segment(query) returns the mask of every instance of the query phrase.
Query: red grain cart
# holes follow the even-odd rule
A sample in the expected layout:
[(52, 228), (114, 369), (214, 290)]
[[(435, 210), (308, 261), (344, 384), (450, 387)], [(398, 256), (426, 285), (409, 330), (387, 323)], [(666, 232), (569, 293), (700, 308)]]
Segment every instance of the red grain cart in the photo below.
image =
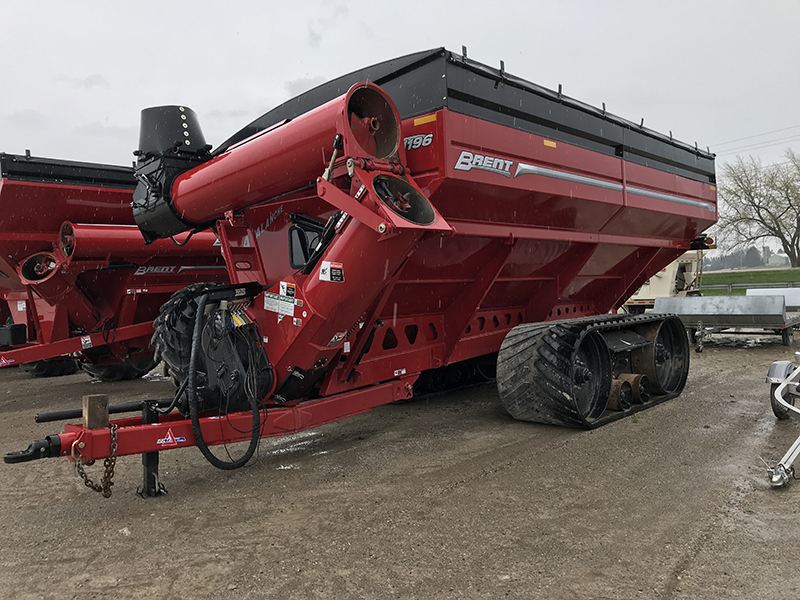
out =
[(105, 380), (139, 377), (153, 367), (152, 322), (164, 301), (175, 291), (195, 281), (219, 280), (226, 274), (215, 236), (210, 232), (200, 233), (180, 248), (168, 239), (147, 247), (133, 221), (130, 205), (136, 182), (131, 168), (0, 154), (0, 209), (3, 215), (0, 225), (0, 366), (22, 365), (35, 375), (57, 375), (75, 371), (77, 357), (88, 372)]
[[(220, 240), (232, 285), (194, 285), (174, 295), (156, 321), (155, 345), (183, 385), (167, 409), (145, 402), (142, 416), (92, 428), (77, 424), (6, 457), (7, 463), (43, 456), (69, 456), (81, 462), (126, 454), (145, 453), (144, 493), (158, 494), (157, 451), (195, 444), (215, 466), (228, 469), (243, 465), (252, 456), (259, 438), (301, 431), (415, 395), (495, 377), (502, 402), (515, 419), (592, 428), (680, 394), (690, 365), (688, 339), (679, 318), (664, 315), (610, 316), (643, 281), (690, 248), (704, 246), (704, 230), (717, 220), (713, 155), (500, 71), (439, 49), (389, 61), (332, 81), (269, 112), (207, 156), (195, 151), (196, 116), (183, 106), (145, 110), (143, 128), (166, 133), (161, 141), (144, 134), (133, 205), (135, 219), (148, 243), (186, 231), (213, 228)], [(250, 440), (246, 450), (233, 458), (214, 455), (213, 445)]]

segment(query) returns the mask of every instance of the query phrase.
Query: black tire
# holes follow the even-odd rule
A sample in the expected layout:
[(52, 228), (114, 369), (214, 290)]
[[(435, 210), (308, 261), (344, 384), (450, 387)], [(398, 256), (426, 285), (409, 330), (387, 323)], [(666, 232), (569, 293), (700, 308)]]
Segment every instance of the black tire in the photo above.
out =
[(53, 377), (69, 375), (76, 373), (79, 369), (78, 363), (75, 359), (56, 358), (52, 359), (48, 359), (20, 365), (20, 368), (24, 371), (35, 377)]
[(607, 406), (612, 384), (612, 369), (610, 353), (601, 336), (593, 331), (585, 332), (586, 324), (563, 322), (559, 323), (520, 325), (511, 330), (502, 343), (497, 359), (497, 387), (504, 407), (511, 416), (520, 420), (587, 428), (602, 415)]
[(91, 376), (101, 381), (110, 382), (125, 380), (131, 380), (139, 378), (151, 371), (155, 367), (156, 363), (153, 355), (125, 359), (127, 360), (122, 364), (102, 365), (96, 365), (89, 363), (81, 363), (81, 368)]
[[(163, 360), (167, 366), (170, 375), (178, 387), (188, 376), (189, 361), (191, 352), (193, 328), (197, 309), (197, 301), (203, 292), (220, 285), (215, 283), (199, 283), (187, 287), (174, 293), (167, 302), (162, 305), (159, 315), (154, 322), (154, 333), (150, 342), (155, 350), (155, 361)], [(216, 304), (208, 303), (207, 308), (214, 309)]]
[[(773, 412), (777, 419), (782, 420), (788, 420), (791, 416), (789, 410), (780, 404), (778, 402), (775, 398), (775, 392), (780, 384), (776, 383), (772, 383), (770, 387), (770, 402)], [(795, 407), (795, 396), (787, 394), (783, 396), (785, 401)]]
[(781, 330), (782, 345), (786, 346), (791, 346), (793, 343), (793, 330), (791, 327), (787, 327)]

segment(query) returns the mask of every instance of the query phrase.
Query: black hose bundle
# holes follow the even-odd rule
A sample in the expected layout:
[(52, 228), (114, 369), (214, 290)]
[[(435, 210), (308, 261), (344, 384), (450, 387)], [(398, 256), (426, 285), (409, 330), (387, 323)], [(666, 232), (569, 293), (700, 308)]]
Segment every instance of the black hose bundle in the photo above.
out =
[(189, 411), (195, 442), (203, 455), (213, 466), (225, 470), (232, 470), (244, 466), (253, 456), (257, 448), (260, 436), (260, 411), (258, 403), (259, 398), (254, 394), (246, 393), (252, 412), (253, 420), (250, 443), (246, 451), (241, 457), (228, 461), (222, 460), (213, 454), (204, 440), (199, 422), (199, 404), (197, 396), (197, 385), (196, 374), (203, 327), (208, 294), (204, 293), (198, 300), (193, 332), (188, 374), (187, 387)]

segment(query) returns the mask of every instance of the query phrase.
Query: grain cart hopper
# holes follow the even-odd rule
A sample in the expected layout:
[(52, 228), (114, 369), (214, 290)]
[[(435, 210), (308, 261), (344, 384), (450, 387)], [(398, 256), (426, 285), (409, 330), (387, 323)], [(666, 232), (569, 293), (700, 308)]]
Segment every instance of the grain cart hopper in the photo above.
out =
[[(196, 116), (184, 107), (147, 108), (143, 124), (158, 114), (165, 142), (140, 161), (133, 208), (136, 221), (149, 244), (191, 230), (213, 229), (220, 240), (231, 285), (193, 285), (173, 295), (155, 322), (154, 344), (182, 384), (173, 402), (143, 403), (143, 415), (110, 422), (101, 413), (99, 426), (68, 424), (64, 432), (33, 443), (26, 451), (5, 455), (8, 463), (48, 456), (69, 456), (80, 463), (102, 458), (107, 460), (102, 492), (110, 493), (110, 471), (117, 456), (144, 453), (144, 492), (158, 494), (157, 452), (195, 444), (216, 467), (231, 469), (248, 462), (260, 438), (301, 431), (428, 391), (469, 383), (495, 372), (500, 398), (513, 418), (589, 429), (675, 396), (684, 388), (689, 364), (689, 343), (680, 319), (666, 315), (611, 315), (644, 281), (687, 250), (703, 246), (704, 230), (717, 219), (712, 155), (516, 77), (438, 48), (382, 63), (329, 82), (269, 112), (189, 168), (172, 160), (176, 140), (191, 141)], [(237, 441), (250, 442), (238, 455), (213, 454), (212, 446)]]
[(133, 220), (130, 205), (136, 182), (132, 168), (0, 154), (0, 206), (3, 215), (0, 227), (0, 366), (23, 365), (35, 375), (54, 375), (75, 371), (74, 355), (80, 357), (85, 370), (102, 379), (132, 378), (146, 373), (153, 365), (152, 322), (160, 307), (173, 292), (195, 282), (221, 279), (226, 272), (213, 232), (199, 233), (180, 248), (168, 239), (146, 247)]

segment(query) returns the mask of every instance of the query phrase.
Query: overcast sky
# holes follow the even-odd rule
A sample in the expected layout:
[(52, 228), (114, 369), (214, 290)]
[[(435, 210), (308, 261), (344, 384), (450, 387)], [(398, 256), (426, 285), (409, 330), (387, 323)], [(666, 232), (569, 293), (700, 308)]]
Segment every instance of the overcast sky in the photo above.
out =
[(0, 90), (0, 151), (21, 154), (27, 149), (37, 156), (129, 165), (138, 140), (139, 110), (153, 105), (184, 104), (196, 110), (208, 142), (215, 146), (270, 108), (321, 82), (371, 64), (421, 50), (443, 46), (458, 53), (465, 44), (470, 58), (496, 67), (502, 59), (508, 72), (554, 90), (562, 83), (564, 94), (598, 107), (605, 101), (608, 111), (680, 139), (713, 150), (719, 163), (753, 155), (766, 163), (781, 162), (788, 146), (800, 153), (800, 2), (796, 0), (491, 1), (487, 0), (382, 2), (378, 1), (149, 1), (118, 2), (3, 0), (0, 6), (0, 45), (3, 57)]

